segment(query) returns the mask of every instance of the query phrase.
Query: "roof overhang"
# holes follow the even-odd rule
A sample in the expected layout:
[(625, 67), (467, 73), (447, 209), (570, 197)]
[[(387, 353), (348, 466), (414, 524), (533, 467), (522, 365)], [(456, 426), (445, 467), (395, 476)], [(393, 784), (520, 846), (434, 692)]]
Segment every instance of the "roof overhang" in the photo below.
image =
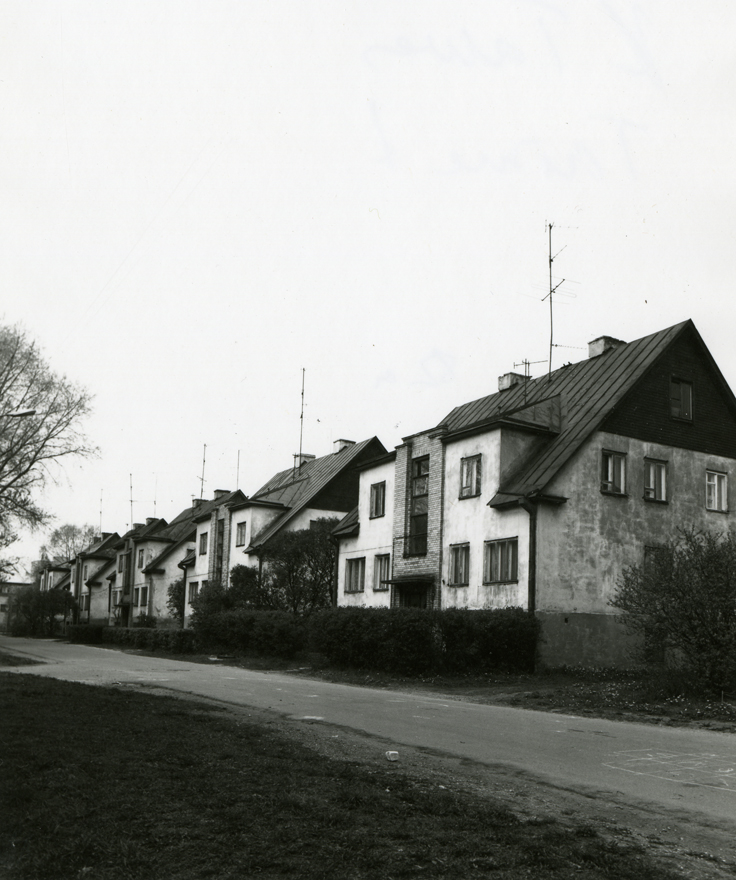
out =
[(566, 503), (568, 499), (564, 496), (560, 496), (544, 493), (540, 491), (536, 491), (525, 495), (510, 493), (499, 492), (489, 501), (487, 506), (498, 510), (506, 509), (523, 504), (524, 501), (538, 504), (546, 504), (557, 506)]

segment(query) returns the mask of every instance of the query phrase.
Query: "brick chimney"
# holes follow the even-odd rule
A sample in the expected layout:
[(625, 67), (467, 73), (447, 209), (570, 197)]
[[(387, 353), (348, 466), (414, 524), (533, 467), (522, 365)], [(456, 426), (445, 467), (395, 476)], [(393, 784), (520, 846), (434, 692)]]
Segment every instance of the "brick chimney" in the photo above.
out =
[(315, 460), (316, 456), (312, 454), (303, 453), (299, 454), (294, 454), (294, 467), (298, 468), (307, 462)]
[(219, 500), (230, 493), (230, 490), (218, 489), (214, 491), (214, 500)]
[(355, 445), (355, 441), (348, 440), (344, 439), (339, 439), (334, 441), (333, 448), (333, 454), (336, 454), (340, 452), (344, 449), (351, 446)]

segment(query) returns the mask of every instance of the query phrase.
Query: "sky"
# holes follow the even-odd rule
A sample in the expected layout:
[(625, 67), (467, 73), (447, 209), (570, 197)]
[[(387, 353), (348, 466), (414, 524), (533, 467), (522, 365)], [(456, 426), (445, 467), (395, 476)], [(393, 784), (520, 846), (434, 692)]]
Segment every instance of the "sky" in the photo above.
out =
[[(549, 228), (552, 223), (554, 367), (586, 358), (588, 341), (604, 334), (630, 341), (691, 317), (731, 386), (736, 389), (736, 348), (733, 344), (736, 210), (736, 4), (718, 0), (653, 2), (577, 0), (407, 0), (403, 2), (127, 0), (0, 0), (0, 231), (3, 323), (23, 326), (56, 372), (86, 387), (94, 397), (93, 414), (83, 425), (99, 456), (63, 465), (41, 499), (58, 524), (87, 523), (118, 533), (154, 514), (170, 520), (199, 495), (236, 487), (251, 495), (299, 451), (326, 455), (336, 439), (362, 440), (377, 435), (388, 449), (440, 421), (454, 406), (496, 391), (498, 376), (529, 360), (534, 377), (547, 371), (550, 349)], [(36, 531), (13, 548), (24, 559), (34, 559), (48, 534)]]

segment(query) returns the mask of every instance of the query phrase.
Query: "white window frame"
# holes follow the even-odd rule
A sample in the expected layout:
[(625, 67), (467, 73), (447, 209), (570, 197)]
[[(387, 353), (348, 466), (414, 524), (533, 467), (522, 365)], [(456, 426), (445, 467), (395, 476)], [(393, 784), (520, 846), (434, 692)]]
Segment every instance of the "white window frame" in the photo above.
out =
[(481, 464), (481, 454), (476, 454), (461, 459), (460, 478), (460, 485), (459, 498), (469, 498), (478, 496), (481, 492), (481, 477), (482, 473)]
[(449, 582), (449, 586), (467, 586), (469, 583), (469, 565), (470, 561), (469, 557), (470, 547), (469, 543), (464, 543), (450, 546), (450, 559)]
[(144, 566), (144, 560), (145, 554), (143, 548), (139, 548), (138, 553), (138, 569), (142, 569)]
[(486, 541), (484, 545), (484, 567), (483, 580), (484, 584), (501, 584), (518, 582), (518, 537), (509, 538)]
[(188, 603), (190, 604), (197, 597), (199, 588), (199, 582), (190, 582), (188, 585)]
[(202, 532), (199, 537), (199, 555), (206, 555), (208, 551), (208, 532)]
[(668, 498), (668, 476), (667, 472), (668, 468), (667, 462), (653, 459), (645, 459), (644, 499), (648, 501), (667, 502)]
[(244, 546), (246, 542), (246, 532), (247, 522), (243, 521), (236, 524), (236, 547)]
[(626, 453), (603, 449), (601, 459), (601, 477), (600, 490), (605, 494), (622, 496), (626, 494)]
[(371, 519), (385, 516), (386, 486), (385, 480), (371, 485), (370, 496), (370, 511), (369, 516)]
[(706, 470), (706, 509), (718, 512), (728, 512), (728, 474), (712, 470)]
[(358, 557), (346, 559), (344, 593), (359, 593), (364, 592), (365, 584), (365, 557)]
[(390, 554), (376, 554), (374, 558), (374, 570), (373, 591), (388, 591), (389, 585), (387, 582), (390, 577)]
[(143, 607), (148, 605), (148, 586), (141, 587), (139, 606)]

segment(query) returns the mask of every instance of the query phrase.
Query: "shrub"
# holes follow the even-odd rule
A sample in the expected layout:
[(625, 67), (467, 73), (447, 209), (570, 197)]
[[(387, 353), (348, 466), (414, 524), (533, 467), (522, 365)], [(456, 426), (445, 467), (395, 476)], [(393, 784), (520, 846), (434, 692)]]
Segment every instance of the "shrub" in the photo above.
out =
[(471, 611), (463, 608), (436, 612), (411, 609), (385, 609), (339, 608), (321, 612), (310, 618), (311, 645), (332, 664), (405, 674), (420, 674), (432, 672), (464, 673), (494, 670), (533, 671), (540, 624), (521, 608)]
[(153, 651), (160, 650), (164, 652), (177, 654), (192, 653), (196, 647), (194, 631), (188, 630), (163, 630), (139, 628), (128, 628), (112, 626), (102, 627), (101, 641), (105, 643), (140, 648), (138, 649)]
[(644, 661), (651, 666), (664, 662), (700, 682), (701, 686), (715, 692), (736, 690), (736, 540), (733, 536), (688, 530), (681, 533), (677, 541), (656, 550), (642, 566), (635, 566), (625, 570), (611, 605), (623, 612), (623, 621), (629, 629), (642, 637)]
[(222, 649), (243, 652), (252, 652), (260, 654), (289, 658), (305, 647), (307, 642), (306, 625), (303, 619), (283, 611), (256, 611), (243, 608), (233, 608), (209, 614), (198, 616), (194, 622), (193, 629), (198, 641), (209, 649)]
[(442, 635), (443, 652), (442, 665), (444, 671), (454, 673), (473, 671), (533, 671), (540, 628), (538, 620), (520, 607), (507, 609), (469, 611), (462, 609), (450, 609), (438, 613), (437, 617)]
[(67, 626), (66, 633), (68, 638), (71, 643), (86, 644), (100, 644), (103, 640), (103, 630), (106, 628), (102, 625), (88, 624), (73, 624)]

